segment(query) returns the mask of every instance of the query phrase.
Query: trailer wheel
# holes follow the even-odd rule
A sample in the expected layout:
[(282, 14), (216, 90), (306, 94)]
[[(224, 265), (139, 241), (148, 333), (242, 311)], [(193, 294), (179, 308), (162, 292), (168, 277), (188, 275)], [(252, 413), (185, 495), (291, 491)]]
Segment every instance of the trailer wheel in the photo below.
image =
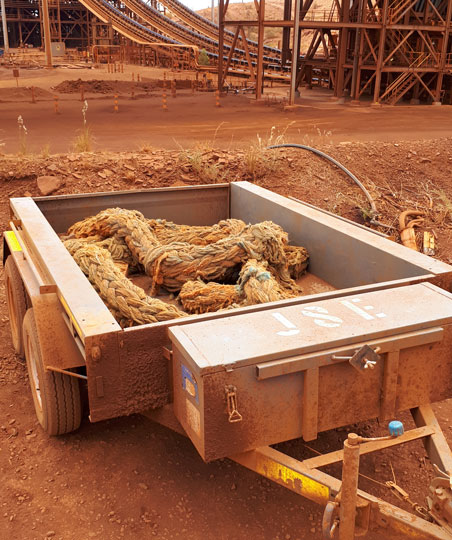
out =
[(27, 294), (23, 282), (13, 258), (9, 255), (4, 266), (6, 295), (13, 347), (16, 353), (22, 358), (24, 357), (24, 349), (22, 327), (23, 320), (27, 309)]
[(50, 435), (59, 435), (74, 431), (80, 426), (82, 414), (79, 382), (77, 378), (56, 372), (45, 370), (43, 364), (33, 309), (31, 308), (26, 312), (23, 323), (23, 329), (24, 347), (29, 379), (37, 418), (45, 431)]

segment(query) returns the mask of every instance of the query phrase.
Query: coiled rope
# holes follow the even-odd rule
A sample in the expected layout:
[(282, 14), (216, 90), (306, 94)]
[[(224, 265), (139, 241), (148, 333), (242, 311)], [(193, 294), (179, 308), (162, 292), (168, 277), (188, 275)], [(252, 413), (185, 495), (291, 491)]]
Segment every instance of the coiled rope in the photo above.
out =
[[(143, 324), (180, 317), (186, 314), (174, 306), (153, 297), (162, 285), (169, 292), (181, 292), (178, 299), (188, 313), (204, 313), (239, 305), (249, 305), (298, 296), (301, 292), (295, 281), (305, 272), (308, 262), (308, 254), (304, 247), (288, 246), (288, 235), (281, 227), (270, 221), (249, 225), (237, 219), (224, 220), (210, 227), (178, 225), (164, 220), (147, 220), (139, 211), (111, 208), (74, 224), (69, 230), (65, 245), (112, 312), (122, 325)], [(117, 265), (124, 264), (130, 269), (142, 269), (153, 280), (149, 294), (132, 283)]]
[(110, 253), (105, 249), (97, 245), (75, 240), (68, 240), (63, 243), (83, 272), (88, 278), (122, 326), (130, 326), (134, 324), (145, 324), (168, 320), (185, 316), (186, 314), (175, 306), (146, 295), (143, 289), (133, 284), (116, 266)]

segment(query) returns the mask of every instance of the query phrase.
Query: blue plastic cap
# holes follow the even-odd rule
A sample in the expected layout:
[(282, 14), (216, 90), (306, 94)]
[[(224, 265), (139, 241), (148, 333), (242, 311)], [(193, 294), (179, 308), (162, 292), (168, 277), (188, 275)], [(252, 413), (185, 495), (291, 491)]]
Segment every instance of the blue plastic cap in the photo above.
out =
[(389, 433), (390, 435), (395, 437), (400, 436), (404, 434), (404, 427), (402, 422), (395, 420), (391, 421), (388, 425)]

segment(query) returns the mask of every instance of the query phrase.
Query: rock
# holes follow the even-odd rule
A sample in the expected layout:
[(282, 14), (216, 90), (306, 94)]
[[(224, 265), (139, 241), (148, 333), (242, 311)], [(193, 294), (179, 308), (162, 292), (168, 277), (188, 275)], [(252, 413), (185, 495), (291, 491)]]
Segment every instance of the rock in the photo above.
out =
[(59, 189), (64, 185), (64, 181), (60, 177), (56, 176), (41, 176), (37, 178), (37, 185), (40, 192), (43, 196), (49, 195), (53, 193)]
[(50, 538), (56, 535), (56, 532), (52, 530), (50, 532), (49, 530), (46, 534), (46, 537)]
[(54, 164), (52, 164), (48, 166), (47, 169), (53, 172), (57, 171), (58, 169), (58, 167)]
[(32, 197), (32, 195), (29, 191), (25, 191), (23, 195), (25, 197)]
[(419, 163), (430, 163), (431, 161), (431, 159), (425, 157), (421, 157), (419, 160)]

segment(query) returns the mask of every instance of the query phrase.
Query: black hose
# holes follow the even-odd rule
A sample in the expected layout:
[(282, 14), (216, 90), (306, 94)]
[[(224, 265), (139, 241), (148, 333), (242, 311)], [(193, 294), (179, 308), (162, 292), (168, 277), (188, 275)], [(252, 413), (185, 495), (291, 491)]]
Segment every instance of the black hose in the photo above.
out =
[(374, 219), (378, 214), (375, 202), (372, 197), (363, 184), (359, 181), (357, 177), (344, 166), (332, 157), (325, 153), (315, 148), (304, 145), (292, 143), (288, 143), (286, 144), (274, 145), (267, 147), (268, 149), (287, 148), (297, 148), (309, 151), (319, 156), (324, 158), (332, 163), (342, 170), (345, 174), (355, 182), (365, 195), (371, 207), (371, 223), (385, 227), (388, 227)]

